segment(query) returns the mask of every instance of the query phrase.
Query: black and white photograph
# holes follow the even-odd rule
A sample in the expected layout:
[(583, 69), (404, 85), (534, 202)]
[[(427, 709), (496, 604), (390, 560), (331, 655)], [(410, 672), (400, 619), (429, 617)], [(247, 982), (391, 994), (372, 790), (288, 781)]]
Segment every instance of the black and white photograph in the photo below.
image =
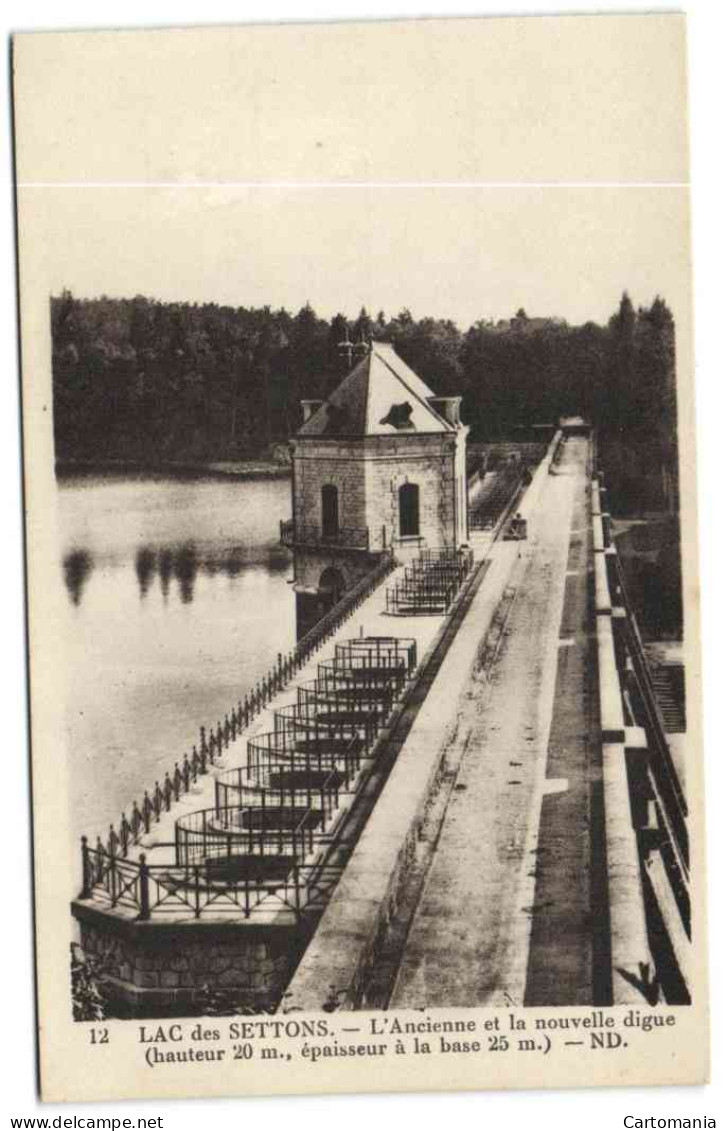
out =
[[(272, 25), (20, 35), (13, 40), (41, 1091), (52, 1099), (113, 1099), (158, 1095), (703, 1082), (708, 1068), (689, 195), (684, 16), (660, 14)], [(257, 1077), (243, 1081), (234, 1061), (250, 1061)], [(70, 1064), (81, 1045), (95, 1067)]]

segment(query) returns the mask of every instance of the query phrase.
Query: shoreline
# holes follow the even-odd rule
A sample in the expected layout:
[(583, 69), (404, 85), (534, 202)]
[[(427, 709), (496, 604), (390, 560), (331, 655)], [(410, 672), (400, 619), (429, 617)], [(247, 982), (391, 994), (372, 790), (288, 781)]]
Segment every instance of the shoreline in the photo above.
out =
[(55, 473), (57, 478), (67, 478), (73, 476), (115, 474), (152, 475), (229, 478), (245, 480), (291, 478), (291, 467), (264, 460), (218, 461), (209, 462), (203, 461), (142, 460), (136, 461), (121, 459), (116, 460), (72, 459), (61, 458), (55, 460)]

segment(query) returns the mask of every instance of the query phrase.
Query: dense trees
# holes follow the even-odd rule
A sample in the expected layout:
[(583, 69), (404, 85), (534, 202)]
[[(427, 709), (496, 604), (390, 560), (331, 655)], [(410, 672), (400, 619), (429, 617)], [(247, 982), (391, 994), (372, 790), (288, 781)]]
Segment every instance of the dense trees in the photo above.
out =
[(598, 422), (601, 439), (600, 458), (614, 498), (628, 511), (659, 510), (678, 511), (677, 416), (674, 334), (673, 318), (664, 300), (657, 296), (650, 308), (635, 310), (628, 295), (623, 294), (618, 310), (607, 327), (603, 377), (594, 388), (594, 419)]
[(328, 323), (307, 304), (295, 315), (282, 310), (157, 302), (148, 298), (79, 300), (66, 292), (51, 300), (56, 454), (61, 460), (124, 460), (132, 462), (203, 461), (253, 458), (267, 453), (272, 442), (286, 439), (298, 425), (300, 397), (323, 397), (344, 371), (340, 342), (374, 336), (394, 342), (399, 353), (438, 392), (463, 394), (463, 414), (477, 440), (508, 436), (519, 425), (556, 420), (559, 415), (581, 413), (599, 422), (603, 463), (636, 506), (675, 509), (677, 496), (675, 431), (674, 326), (668, 306), (658, 297), (649, 308), (636, 310), (626, 294), (607, 327), (590, 322), (574, 328), (561, 320), (529, 317), (523, 309), (504, 322), (478, 321), (463, 333), (452, 321), (427, 317), (416, 321), (406, 308), (393, 318), (361, 310), (353, 321), (339, 313)]

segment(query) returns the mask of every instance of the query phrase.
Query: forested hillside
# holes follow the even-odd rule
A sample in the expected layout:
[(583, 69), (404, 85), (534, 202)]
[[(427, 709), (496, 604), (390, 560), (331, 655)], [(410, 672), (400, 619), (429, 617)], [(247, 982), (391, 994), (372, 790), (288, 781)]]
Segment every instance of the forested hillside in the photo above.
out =
[(649, 308), (635, 310), (626, 294), (608, 325), (571, 326), (559, 319), (529, 317), (522, 309), (509, 321), (482, 320), (463, 331), (450, 321), (432, 318), (414, 319), (406, 309), (392, 319), (382, 312), (372, 319), (364, 309), (354, 321), (339, 313), (329, 323), (306, 305), (296, 315), (282, 310), (159, 302), (139, 295), (131, 299), (78, 299), (66, 292), (51, 299), (56, 457), (63, 461), (151, 463), (253, 459), (269, 453), (271, 443), (287, 439), (298, 426), (300, 398), (324, 396), (345, 370), (339, 345), (348, 331), (354, 341), (371, 336), (394, 342), (398, 352), (437, 392), (463, 394), (463, 418), (472, 425), (472, 438), (481, 441), (511, 436), (517, 426), (556, 420), (559, 415), (582, 413), (599, 424), (602, 459), (614, 490), (626, 509), (675, 509), (677, 502), (674, 322), (665, 301), (657, 297)]

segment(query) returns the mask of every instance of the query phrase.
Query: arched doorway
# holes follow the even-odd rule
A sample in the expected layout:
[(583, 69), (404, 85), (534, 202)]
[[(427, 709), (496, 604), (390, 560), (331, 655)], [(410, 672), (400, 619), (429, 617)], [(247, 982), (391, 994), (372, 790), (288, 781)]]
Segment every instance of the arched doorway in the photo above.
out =
[(419, 485), (405, 482), (399, 489), (399, 533), (402, 538), (419, 536), (420, 528)]
[(327, 567), (322, 573), (320, 578), (318, 590), (326, 611), (339, 601), (345, 590), (346, 586), (345, 579), (340, 571), (333, 567)]

